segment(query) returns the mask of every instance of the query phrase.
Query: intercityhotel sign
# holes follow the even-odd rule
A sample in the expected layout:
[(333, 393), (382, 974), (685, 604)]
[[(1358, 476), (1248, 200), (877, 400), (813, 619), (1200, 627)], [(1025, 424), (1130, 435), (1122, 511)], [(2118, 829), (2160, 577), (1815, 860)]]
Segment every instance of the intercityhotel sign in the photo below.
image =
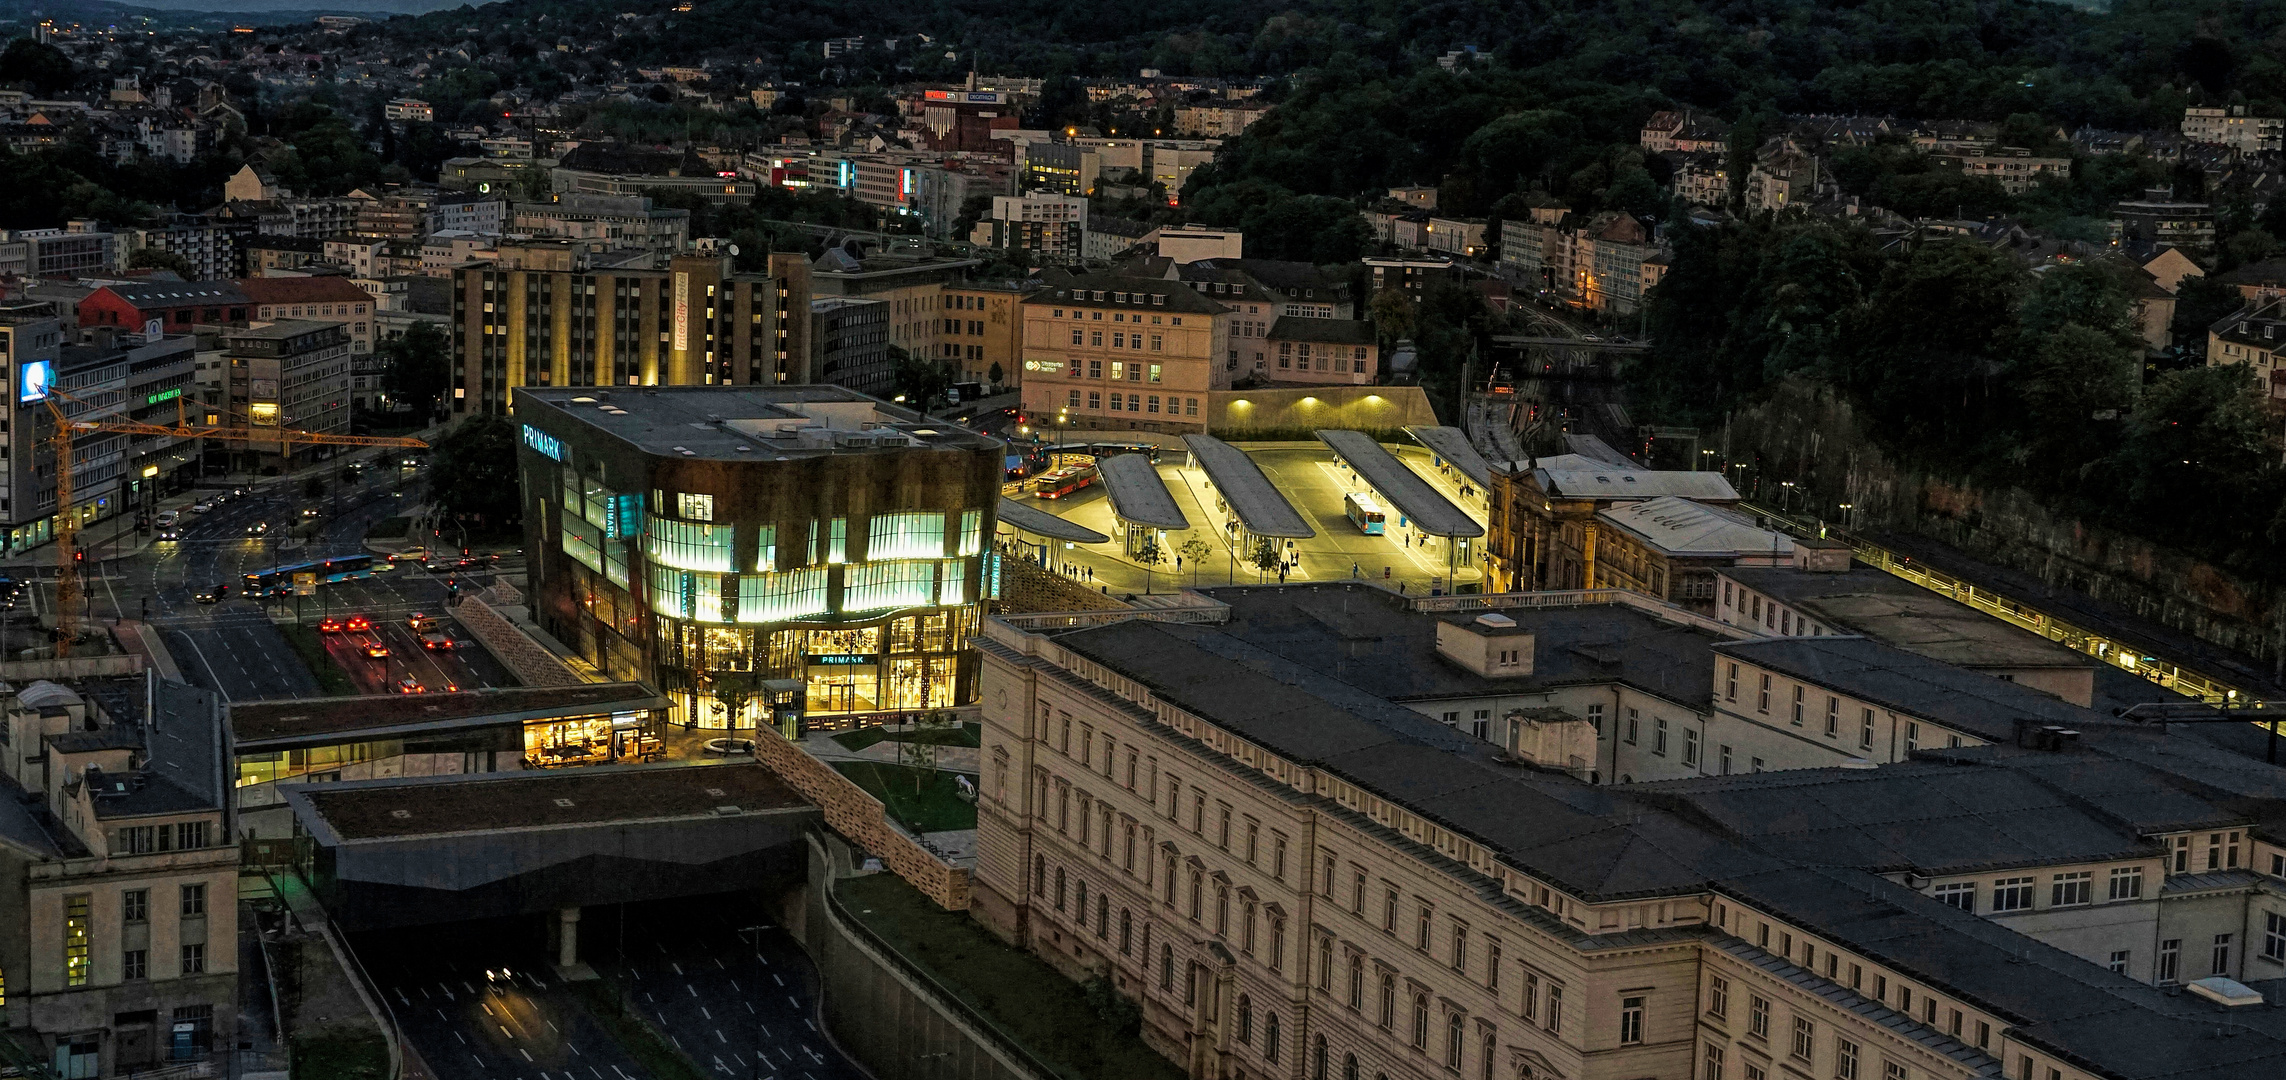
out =
[(675, 272), (674, 277), (674, 309), (673, 350), (677, 352), (688, 352), (689, 276), (688, 272)]

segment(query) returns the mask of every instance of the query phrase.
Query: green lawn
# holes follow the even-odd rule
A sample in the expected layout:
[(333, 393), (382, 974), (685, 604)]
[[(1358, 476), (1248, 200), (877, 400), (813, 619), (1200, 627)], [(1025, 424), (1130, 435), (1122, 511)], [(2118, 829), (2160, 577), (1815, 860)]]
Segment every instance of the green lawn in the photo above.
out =
[(847, 909), (938, 982), (1066, 1076), (1126, 1080), (1180, 1080), (1184, 1071), (1146, 1047), (1132, 1030), (1114, 1030), (1088, 1003), (1082, 988), (1030, 954), (1008, 947), (964, 913), (945, 912), (895, 875), (877, 874), (835, 883), (834, 888)]
[(294, 1080), (383, 1080), (388, 1074), (389, 1055), (386, 1043), (378, 1032), (355, 1031), (295, 1038), (292, 1043), (291, 1074)]
[(891, 732), (877, 726), (833, 734), (831, 738), (846, 749), (855, 752), (883, 741), (932, 744), (975, 748), (981, 745), (981, 726), (977, 724), (962, 724), (949, 727)]
[(865, 790), (881, 799), (892, 817), (918, 833), (976, 828), (975, 804), (961, 798), (952, 773), (865, 761), (833, 761), (832, 766)]
[(289, 623), (280, 624), (279, 628), (289, 644), (317, 681), (322, 696), (345, 696), (359, 693), (356, 684), (327, 653), (322, 637), (316, 630), (314, 615), (310, 622), (300, 625)]

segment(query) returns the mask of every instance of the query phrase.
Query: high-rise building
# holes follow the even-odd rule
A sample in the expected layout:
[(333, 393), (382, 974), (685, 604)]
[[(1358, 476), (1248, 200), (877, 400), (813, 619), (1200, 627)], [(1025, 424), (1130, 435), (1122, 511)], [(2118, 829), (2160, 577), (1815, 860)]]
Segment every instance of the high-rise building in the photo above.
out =
[(513, 398), (523, 437), (519, 458), (534, 615), (541, 626), (602, 671), (658, 687), (676, 701), (685, 721), (712, 728), (776, 725), (792, 736), (803, 712), (812, 727), (844, 726), (869, 716), (954, 706), (975, 701), (976, 657), (970, 640), (981, 616), (988, 541), (994, 530), (1004, 449), (998, 441), (837, 387), (518, 388)]
[(493, 261), (453, 269), (454, 356), (460, 378), (452, 396), (454, 412), (507, 412), (512, 388), (523, 386), (594, 387), (725, 385), (766, 386), (799, 381), (809, 353), (809, 267), (800, 254), (770, 255), (767, 273), (735, 273), (728, 257), (700, 254), (675, 256), (667, 269), (593, 266), (569, 246), (521, 251), (515, 265)]

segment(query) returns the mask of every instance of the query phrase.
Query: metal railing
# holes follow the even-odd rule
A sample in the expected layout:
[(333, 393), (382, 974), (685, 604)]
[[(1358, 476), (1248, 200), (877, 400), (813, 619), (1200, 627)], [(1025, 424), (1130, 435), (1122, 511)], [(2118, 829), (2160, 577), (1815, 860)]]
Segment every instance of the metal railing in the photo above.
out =
[(1826, 535), (1849, 544), (1855, 557), (1874, 567), (2171, 690), (2215, 705), (2255, 701), (2261, 697), (2226, 681), (2160, 657), (2150, 656), (2103, 633), (2086, 629), (2009, 596), (1973, 584), (1830, 525), (1811, 526), (1769, 508), (1741, 502), (1741, 508), (1761, 515), (1773, 524), (1797, 535)]

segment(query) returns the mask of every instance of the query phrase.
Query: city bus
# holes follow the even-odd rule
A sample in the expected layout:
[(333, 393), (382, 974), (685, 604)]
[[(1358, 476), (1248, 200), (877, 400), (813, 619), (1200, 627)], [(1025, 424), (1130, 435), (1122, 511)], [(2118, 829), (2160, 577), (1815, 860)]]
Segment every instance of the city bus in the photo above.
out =
[(373, 574), (374, 557), (366, 554), (340, 556), (252, 572), (245, 574), (245, 592), (249, 597), (289, 595), (292, 591), (295, 576), (300, 573), (313, 573), (320, 584), (330, 584), (352, 579), (369, 577)]
[(1032, 482), (1032, 493), (1039, 499), (1054, 499), (1063, 497), (1093, 484), (1098, 479), (1098, 471), (1094, 465), (1075, 465), (1057, 468), (1040, 476)]
[(1385, 530), (1384, 513), (1371, 495), (1363, 493), (1348, 493), (1344, 499), (1344, 512), (1349, 521), (1363, 533), (1369, 535), (1383, 535)]
[(1059, 452), (1067, 454), (1086, 454), (1098, 459), (1129, 453), (1146, 455), (1153, 464), (1160, 462), (1162, 447), (1148, 443), (1118, 443), (1104, 442), (1078, 445), (1060, 448)]

